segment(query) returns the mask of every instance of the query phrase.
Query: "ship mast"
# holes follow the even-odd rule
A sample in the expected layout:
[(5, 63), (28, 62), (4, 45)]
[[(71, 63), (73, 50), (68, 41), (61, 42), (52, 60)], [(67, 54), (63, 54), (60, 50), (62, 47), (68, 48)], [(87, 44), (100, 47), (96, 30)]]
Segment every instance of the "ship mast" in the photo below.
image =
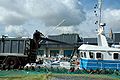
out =
[(103, 0), (97, 0), (98, 4), (95, 5), (94, 9), (98, 9), (94, 11), (96, 18), (97, 16), (97, 21), (94, 23), (98, 25), (98, 31), (99, 33), (99, 29), (102, 28), (104, 29), (105, 23), (102, 23), (102, 6)]
[(104, 26), (107, 24), (103, 23), (102, 22), (102, 4), (103, 0), (98, 0), (98, 34), (104, 34)]
[(98, 11), (99, 9), (98, 13), (99, 11), (98, 22), (98, 28), (102, 25), (99, 25), (103, 22), (101, 20), (102, 16), (102, 13), (101, 15), (102, 11), (102, 1), (104, 0), (98, 0)]
[(104, 29), (105, 23), (102, 23), (102, 1), (104, 0), (98, 0), (98, 9), (99, 13), (98, 18), (98, 46), (108, 47), (107, 39), (106, 38), (104, 33)]

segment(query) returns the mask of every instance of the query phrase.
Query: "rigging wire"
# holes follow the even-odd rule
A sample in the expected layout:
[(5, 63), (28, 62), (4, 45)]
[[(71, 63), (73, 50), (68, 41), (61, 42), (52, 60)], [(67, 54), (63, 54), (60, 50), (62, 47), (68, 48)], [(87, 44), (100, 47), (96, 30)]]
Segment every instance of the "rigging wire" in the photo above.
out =
[(47, 36), (47, 35), (55, 30), (60, 26), (61, 26), (61, 23), (62, 25), (65, 21), (65, 19), (63, 19), (60, 23), (55, 26), (52, 30), (50, 29), (47, 31), (49, 32), (44, 35)]

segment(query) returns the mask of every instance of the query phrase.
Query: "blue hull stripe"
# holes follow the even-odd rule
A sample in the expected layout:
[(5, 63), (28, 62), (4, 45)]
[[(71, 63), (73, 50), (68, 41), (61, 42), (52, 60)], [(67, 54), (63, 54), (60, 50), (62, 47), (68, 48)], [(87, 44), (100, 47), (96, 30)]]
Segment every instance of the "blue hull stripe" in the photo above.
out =
[(94, 69), (92, 70), (99, 69), (109, 69), (116, 70), (116, 69), (120, 70), (120, 61), (116, 60), (97, 60), (85, 59), (81, 59), (80, 62), (80, 68), (85, 69), (89, 69), (87, 70)]

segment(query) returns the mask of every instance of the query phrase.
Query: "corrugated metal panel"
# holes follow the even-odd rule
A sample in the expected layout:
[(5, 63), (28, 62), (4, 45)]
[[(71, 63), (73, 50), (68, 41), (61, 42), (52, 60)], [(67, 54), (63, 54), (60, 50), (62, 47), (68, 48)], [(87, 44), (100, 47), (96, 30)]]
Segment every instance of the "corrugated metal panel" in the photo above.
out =
[(12, 48), (11, 53), (18, 53), (18, 41), (12, 41)]
[(3, 42), (1, 38), (0, 37), (0, 53), (24, 53), (25, 47), (25, 42), (29, 40), (30, 39), (22, 38), (21, 39), (15, 38), (6, 38)]
[[(60, 35), (50, 36), (47, 37), (50, 39), (51, 39), (64, 42), (71, 43), (76, 43), (80, 40), (77, 39), (80, 39), (78, 34), (64, 34)], [(48, 43), (55, 43), (53, 42), (49, 42), (48, 40)]]
[(113, 39), (115, 43), (120, 42), (120, 33), (114, 33), (113, 35)]
[(58, 44), (47, 44), (47, 46), (45, 47), (52, 48), (73, 48), (75, 46), (66, 45), (60, 44), (62, 45)]
[(83, 42), (86, 43), (97, 43), (97, 38), (83, 38)]
[(3, 42), (5, 43), (4, 48), (4, 53), (9, 53), (10, 51), (10, 41), (6, 40), (8, 41)]
[(25, 41), (23, 40), (19, 42), (19, 53), (24, 53), (24, 50), (23, 50), (25, 46)]

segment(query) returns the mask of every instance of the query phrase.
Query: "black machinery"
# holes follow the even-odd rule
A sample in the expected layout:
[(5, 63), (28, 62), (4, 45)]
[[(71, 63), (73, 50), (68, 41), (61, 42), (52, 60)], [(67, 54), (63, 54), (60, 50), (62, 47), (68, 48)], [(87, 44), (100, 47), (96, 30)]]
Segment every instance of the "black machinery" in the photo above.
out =
[[(9, 53), (6, 53), (4, 48), (5, 46), (5, 40), (7, 40), (6, 36), (3, 36), (1, 40), (0, 46), (2, 45), (2, 48), (0, 47), (0, 68), (2, 69), (17, 68), (24, 66), (28, 63), (34, 63), (36, 61), (37, 55), (36, 53), (38, 48), (40, 48), (40, 42), (43, 41), (49, 41), (56, 42), (62, 44), (70, 45), (73, 46), (73, 44), (68, 43), (54, 40), (43, 37), (45, 36), (37, 30), (36, 30), (34, 34), (33, 35), (33, 39), (29, 38), (24, 40), (23, 42), (25, 43), (21, 44), (22, 43), (21, 41), (23, 40), (19, 40), (16, 45), (18, 46), (15, 47), (18, 47), (18, 49), (16, 53), (11, 53), (14, 52), (14, 47), (11, 46), (12, 43), (12, 40), (9, 45), (11, 45), (9, 46), (10, 48)], [(23, 46), (24, 46), (23, 54), (18, 54), (21, 52), (19, 48), (20, 47)], [(71, 54), (71, 58), (73, 57), (74, 53), (77, 49), (77, 46), (76, 46), (73, 51), (72, 56)], [(19, 45), (17, 45), (18, 43)]]

